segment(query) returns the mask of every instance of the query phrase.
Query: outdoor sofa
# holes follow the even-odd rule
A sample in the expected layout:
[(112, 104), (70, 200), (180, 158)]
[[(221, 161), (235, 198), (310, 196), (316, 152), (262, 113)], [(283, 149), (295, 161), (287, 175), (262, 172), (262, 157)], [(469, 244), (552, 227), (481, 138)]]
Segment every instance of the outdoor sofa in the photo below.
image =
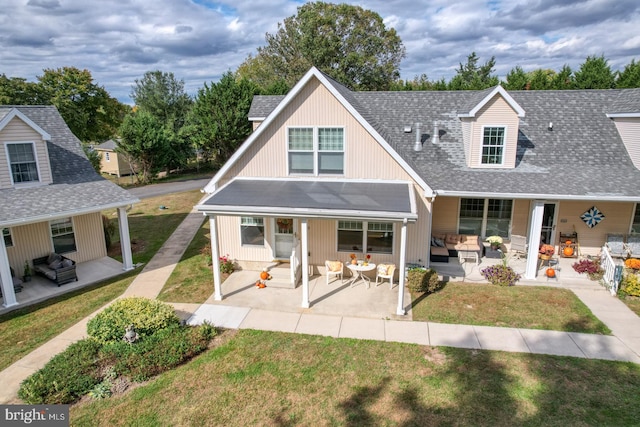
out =
[(78, 280), (76, 272), (76, 262), (56, 253), (51, 254), (46, 256), (33, 259), (33, 270), (37, 273), (53, 281), (59, 286), (65, 283)]

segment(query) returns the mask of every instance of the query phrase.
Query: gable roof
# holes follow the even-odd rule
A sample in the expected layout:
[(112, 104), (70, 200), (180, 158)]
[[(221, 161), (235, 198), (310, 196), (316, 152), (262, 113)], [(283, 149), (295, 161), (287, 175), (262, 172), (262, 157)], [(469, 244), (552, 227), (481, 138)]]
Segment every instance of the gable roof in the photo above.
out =
[(113, 151), (117, 148), (117, 144), (114, 140), (110, 139), (94, 147), (94, 149), (103, 150)]
[(265, 130), (284, 108), (297, 96), (308, 82), (314, 78), (318, 79), (353, 116), (390, 155), (403, 166), (407, 172), (423, 190), (426, 196), (432, 196), (432, 191), (422, 177), (413, 170), (409, 164), (392, 149), (387, 140), (372, 124), (371, 118), (367, 120), (362, 113), (367, 114), (367, 109), (360, 109), (353, 92), (341, 84), (332, 79), (313, 66), (277, 105), (267, 116), (264, 121), (248, 138), (238, 149), (204, 188), (205, 193), (213, 193), (216, 189), (218, 182), (241, 157)]
[[(473, 197), (536, 198), (627, 201), (640, 201), (640, 172), (633, 164), (611, 117), (638, 117), (640, 112), (640, 89), (539, 91), (507, 91), (500, 86), (480, 91), (353, 92), (349, 98), (360, 115), (389, 145), (437, 194)], [(495, 169), (468, 168), (466, 163), (460, 117), (470, 117), (497, 94), (503, 97), (519, 115), (518, 144), (515, 169)], [(414, 151), (415, 133), (405, 133), (403, 127), (421, 122), (423, 149), (419, 152)], [(280, 98), (274, 96), (272, 100), (261, 99), (256, 107), (268, 115), (268, 106)], [(434, 123), (439, 124), (440, 142), (433, 145), (430, 133)], [(553, 130), (549, 130), (549, 122), (553, 122)]]
[(39, 126), (21, 112), (16, 108), (14, 107), (9, 110), (2, 111), (0, 123), (0, 131), (2, 131), (7, 124), (15, 117), (17, 117), (23, 121), (35, 131), (40, 134), (43, 140), (50, 140), (52, 137)]
[(99, 211), (112, 208), (126, 206), (140, 201), (127, 191), (103, 178), (94, 170), (84, 153), (80, 142), (70, 130), (54, 106), (20, 106), (8, 107), (0, 106), (0, 116), (6, 118), (13, 108), (48, 135), (47, 147), (53, 180), (53, 184), (24, 188), (12, 188), (0, 190), (0, 226), (11, 226)]

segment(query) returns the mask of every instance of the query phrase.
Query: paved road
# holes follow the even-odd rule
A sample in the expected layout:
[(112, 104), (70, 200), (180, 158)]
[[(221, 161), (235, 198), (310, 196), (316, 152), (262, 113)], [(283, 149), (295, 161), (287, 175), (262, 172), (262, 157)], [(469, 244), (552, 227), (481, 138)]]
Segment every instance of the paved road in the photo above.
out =
[(172, 193), (188, 191), (196, 189), (202, 189), (210, 181), (210, 177), (205, 179), (196, 179), (155, 184), (129, 189), (128, 191), (138, 198), (143, 199)]

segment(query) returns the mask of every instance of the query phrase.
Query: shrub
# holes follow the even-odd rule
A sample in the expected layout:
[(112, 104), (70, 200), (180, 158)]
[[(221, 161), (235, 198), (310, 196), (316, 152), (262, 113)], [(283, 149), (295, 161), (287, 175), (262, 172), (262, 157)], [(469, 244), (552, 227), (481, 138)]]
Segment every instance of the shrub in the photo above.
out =
[(70, 345), (64, 352), (55, 356), (41, 369), (33, 374), (23, 381), (18, 392), (18, 397), (28, 404), (66, 404), (74, 402), (101, 382), (101, 376), (96, 362), (101, 344), (93, 339), (85, 339)]
[(630, 273), (625, 274), (621, 282), (620, 289), (624, 294), (631, 296), (640, 297), (640, 277), (636, 274)]
[(121, 341), (106, 344), (102, 351), (103, 363), (109, 366), (113, 365), (116, 372), (130, 377), (135, 381), (142, 381), (166, 371), (183, 363), (206, 349), (211, 339), (215, 334), (215, 329), (210, 325), (206, 324), (198, 327), (189, 327), (174, 325), (144, 338), (132, 345)]
[(591, 260), (593, 259), (586, 259), (575, 263), (572, 266), (575, 271), (581, 274), (585, 274), (586, 273), (591, 280), (598, 280), (603, 277), (604, 271), (600, 266), (600, 259)]
[(408, 271), (407, 287), (414, 292), (425, 292), (432, 293), (439, 289), (441, 284), (437, 272), (433, 269), (413, 268)]
[(496, 265), (487, 267), (481, 270), (481, 275), (492, 284), (502, 286), (514, 286), (517, 281), (521, 278), (521, 275), (517, 273), (510, 267), (503, 264), (499, 264), (501, 265)]
[(172, 306), (157, 301), (139, 297), (131, 297), (118, 300), (112, 304), (88, 322), (87, 329), (88, 334), (102, 342), (120, 341), (129, 325), (133, 325), (139, 337), (145, 337), (173, 325), (179, 324), (179, 319), (176, 315)]
[(220, 264), (219, 265), (220, 272), (225, 273), (231, 274), (234, 270), (234, 266), (233, 261), (228, 254), (224, 256), (221, 256), (219, 259)]

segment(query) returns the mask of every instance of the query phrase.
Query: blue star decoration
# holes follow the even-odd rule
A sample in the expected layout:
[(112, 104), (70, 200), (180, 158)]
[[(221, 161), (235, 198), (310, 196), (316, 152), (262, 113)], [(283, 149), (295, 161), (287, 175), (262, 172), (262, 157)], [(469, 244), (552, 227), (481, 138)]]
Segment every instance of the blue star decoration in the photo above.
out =
[(594, 206), (581, 215), (581, 218), (589, 228), (593, 228), (595, 226), (605, 218), (605, 215)]

